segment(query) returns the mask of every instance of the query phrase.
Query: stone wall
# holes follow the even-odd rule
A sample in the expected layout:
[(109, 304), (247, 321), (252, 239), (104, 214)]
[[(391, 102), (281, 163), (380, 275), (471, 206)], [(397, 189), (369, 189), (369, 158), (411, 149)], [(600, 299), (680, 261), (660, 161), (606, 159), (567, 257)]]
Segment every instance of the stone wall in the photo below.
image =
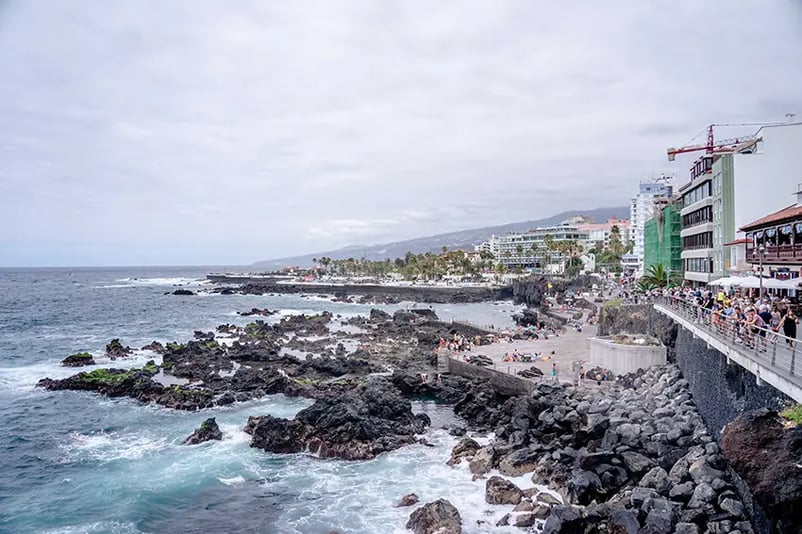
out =
[(449, 373), (467, 378), (477, 378), (486, 380), (496, 388), (500, 393), (508, 395), (531, 395), (538, 385), (534, 381), (520, 377), (490, 368), (475, 365), (449, 358)]
[(698, 408), (712, 434), (718, 439), (724, 426), (741, 413), (760, 408), (780, 410), (786, 402), (791, 401), (785, 395), (767, 384), (758, 385), (754, 375), (736, 363), (728, 364), (725, 356), (713, 349), (709, 349), (704, 341), (695, 338), (688, 330), (680, 329), (676, 341), (675, 360), (688, 382)]

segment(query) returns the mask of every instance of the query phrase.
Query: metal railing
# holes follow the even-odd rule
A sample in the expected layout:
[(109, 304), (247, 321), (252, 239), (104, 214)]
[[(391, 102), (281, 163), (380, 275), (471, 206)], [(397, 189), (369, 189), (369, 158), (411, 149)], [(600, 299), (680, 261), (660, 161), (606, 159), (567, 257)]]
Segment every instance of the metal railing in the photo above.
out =
[(744, 319), (731, 315), (726, 315), (723, 310), (711, 310), (677, 296), (659, 296), (653, 301), (657, 305), (662, 305), (691, 322), (698, 328), (744, 355), (786, 377), (797, 383), (802, 384), (802, 364), (799, 360), (802, 355), (802, 350), (797, 348), (798, 340), (782, 334), (782, 326), (776, 332), (770, 328), (758, 327)]

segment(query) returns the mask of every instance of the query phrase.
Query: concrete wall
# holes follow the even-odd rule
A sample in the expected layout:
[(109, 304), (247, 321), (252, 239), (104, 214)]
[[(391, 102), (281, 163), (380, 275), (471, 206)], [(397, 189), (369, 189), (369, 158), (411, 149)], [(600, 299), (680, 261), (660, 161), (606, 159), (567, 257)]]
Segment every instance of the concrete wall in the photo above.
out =
[(504, 372), (459, 361), (454, 359), (449, 359), (449, 373), (468, 378), (476, 378), (486, 380), (498, 389), (501, 393), (509, 395), (518, 395), (522, 394), (531, 395), (536, 388), (537, 383), (531, 380), (519, 377), (515, 375)]
[(596, 338), (589, 338), (591, 367), (599, 366), (611, 370), (616, 376), (637, 371), (639, 369), (645, 369), (657, 365), (665, 365), (667, 361), (667, 351), (665, 346), (646, 346), (618, 344), (606, 339)]

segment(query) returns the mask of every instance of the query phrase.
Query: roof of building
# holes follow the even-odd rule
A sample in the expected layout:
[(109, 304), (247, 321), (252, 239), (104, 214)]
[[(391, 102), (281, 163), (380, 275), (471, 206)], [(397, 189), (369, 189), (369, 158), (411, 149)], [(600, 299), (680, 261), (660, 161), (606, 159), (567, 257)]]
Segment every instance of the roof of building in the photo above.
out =
[(722, 244), (725, 246), (731, 246), (749, 243), (751, 240), (747, 238), (742, 238), (726, 243)]
[(744, 231), (791, 219), (802, 217), (802, 205), (793, 204), (776, 212), (772, 213), (745, 225), (740, 228), (741, 231)]

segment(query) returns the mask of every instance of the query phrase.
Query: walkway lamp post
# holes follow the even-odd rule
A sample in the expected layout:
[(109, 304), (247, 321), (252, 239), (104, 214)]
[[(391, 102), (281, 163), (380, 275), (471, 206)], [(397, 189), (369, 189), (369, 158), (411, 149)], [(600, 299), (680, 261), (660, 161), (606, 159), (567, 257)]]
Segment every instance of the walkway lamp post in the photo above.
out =
[(763, 297), (763, 259), (765, 258), (766, 252), (765, 246), (761, 245), (757, 249), (753, 251), (753, 259), (758, 259), (759, 263), (759, 298), (762, 303)]

